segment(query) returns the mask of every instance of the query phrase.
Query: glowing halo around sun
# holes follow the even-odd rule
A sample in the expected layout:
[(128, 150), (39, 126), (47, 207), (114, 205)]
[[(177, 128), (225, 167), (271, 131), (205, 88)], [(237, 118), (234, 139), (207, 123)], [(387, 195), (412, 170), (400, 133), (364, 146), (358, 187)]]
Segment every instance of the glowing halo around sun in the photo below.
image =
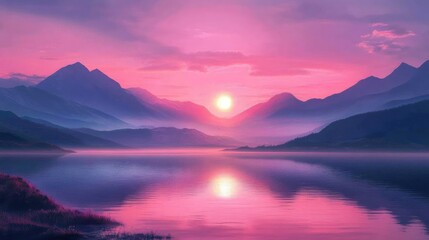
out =
[(231, 96), (227, 94), (220, 94), (216, 99), (215, 104), (218, 110), (226, 112), (227, 111), (231, 110), (231, 109), (233, 105), (233, 101)]

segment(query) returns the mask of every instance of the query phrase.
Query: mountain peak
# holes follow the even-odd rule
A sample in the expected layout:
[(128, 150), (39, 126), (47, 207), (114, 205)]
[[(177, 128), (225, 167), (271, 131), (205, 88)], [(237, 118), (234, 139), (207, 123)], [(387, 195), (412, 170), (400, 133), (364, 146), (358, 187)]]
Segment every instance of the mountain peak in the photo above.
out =
[(398, 67), (394, 69), (394, 70), (390, 75), (402, 74), (409, 71), (414, 71), (416, 68), (406, 63), (402, 62)]
[(393, 70), (390, 74), (383, 78), (389, 80), (389, 82), (391, 81), (401, 83), (405, 82), (403, 80), (409, 79), (412, 75), (414, 75), (417, 69), (414, 67), (406, 63), (402, 62), (398, 67)]
[(81, 63), (79, 62), (77, 62), (66, 66), (63, 68), (61, 69), (68, 69), (76, 71), (89, 72), (88, 68)]
[(404, 68), (414, 68), (414, 67), (407, 63), (403, 62), (401, 62), (399, 66), (398, 65), (397, 69)]
[(95, 73), (100, 74), (100, 73), (104, 75), (105, 75), (102, 71), (97, 68), (93, 70), (92, 69), (91, 73)]
[(298, 99), (292, 94), (288, 92), (284, 92), (276, 95), (269, 100), (269, 102), (302, 102)]

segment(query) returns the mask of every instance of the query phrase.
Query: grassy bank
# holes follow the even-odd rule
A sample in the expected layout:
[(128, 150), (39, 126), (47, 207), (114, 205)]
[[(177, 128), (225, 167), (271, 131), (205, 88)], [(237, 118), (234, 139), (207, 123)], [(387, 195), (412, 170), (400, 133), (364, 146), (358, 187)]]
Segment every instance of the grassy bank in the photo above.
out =
[(154, 239), (164, 239), (170, 237), (165, 237), (154, 234), (145, 234), (105, 233), (105, 231), (121, 224), (109, 218), (92, 213), (68, 209), (63, 207), (42, 193), (37, 189), (21, 178), (0, 173), (0, 239), (14, 239), (38, 240), (51, 239), (65, 240), (72, 239), (95, 239), (106, 240), (121, 239), (125, 240)]

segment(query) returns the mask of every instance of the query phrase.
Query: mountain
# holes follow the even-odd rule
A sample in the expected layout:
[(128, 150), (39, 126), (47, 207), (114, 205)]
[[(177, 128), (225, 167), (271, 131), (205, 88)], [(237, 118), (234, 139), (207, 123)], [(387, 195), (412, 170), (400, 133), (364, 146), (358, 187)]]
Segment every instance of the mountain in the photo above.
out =
[(144, 105), (133, 95), (124, 89), (115, 81), (97, 69), (90, 71), (83, 65), (78, 62), (62, 68), (57, 71), (38, 84), (37, 87), (57, 96), (91, 107), (110, 114), (120, 118), (160, 118), (161, 116), (156, 109), (152, 109)]
[(276, 95), (270, 99), (266, 102), (258, 104), (246, 110), (233, 118), (233, 122), (241, 122), (248, 119), (257, 120), (262, 120), (270, 116), (274, 113), (282, 110), (283, 109), (297, 109), (303, 106), (304, 102), (299, 100), (295, 96), (290, 93), (283, 93)]
[[(327, 97), (323, 99), (311, 99), (304, 102), (297, 100), (294, 96), (289, 93), (285, 93), (277, 95), (268, 101), (254, 106), (233, 118), (234, 122), (250, 122), (261, 119), (270, 120), (290, 118), (314, 118), (325, 121), (347, 116), (360, 112), (364, 112), (368, 110), (376, 110), (371, 107), (381, 107), (378, 102), (376, 105), (368, 104), (364, 106), (359, 103), (378, 94), (381, 94), (399, 88), (404, 84), (411, 80), (421, 69), (421, 67), (418, 69), (405, 63), (401, 63), (393, 72), (384, 78), (379, 78), (371, 76), (358, 82), (351, 87), (339, 93)], [(380, 101), (386, 103), (393, 99), (380, 99)]]
[[(279, 94), (268, 101), (254, 106), (230, 119), (231, 123), (234, 127), (234, 131), (239, 132), (239, 135), (246, 135), (246, 138), (252, 140), (252, 144), (280, 144), (279, 139), (286, 140), (290, 140), (300, 136), (304, 136), (309, 132), (316, 132), (315, 130), (333, 121), (361, 113), (386, 109), (392, 106), (398, 106), (418, 100), (413, 98), (425, 99), (421, 95), (429, 95), (429, 89), (415, 84), (411, 87), (404, 87), (413, 82), (417, 76), (428, 79), (429, 74), (425, 73), (424, 64), (418, 68), (416, 68), (405, 63), (401, 63), (397, 68), (384, 78), (379, 78), (371, 76), (362, 80), (345, 90), (322, 99), (310, 99), (306, 101), (299, 101), (294, 96), (289, 93)], [(408, 93), (403, 92), (409, 88)], [(416, 87), (418, 90), (411, 90)], [(423, 80), (419, 82), (429, 82)], [(280, 102), (275, 100), (280, 98)]]
[(212, 122), (219, 120), (214, 116), (204, 107), (190, 102), (171, 101), (166, 99), (160, 99), (146, 90), (138, 88), (123, 89), (120, 84), (97, 69), (91, 71), (82, 64), (78, 62), (60, 69), (37, 85), (37, 88), (41, 89), (57, 96), (101, 111), (133, 123), (137, 125), (150, 125), (154, 123), (158, 125), (169, 125), (173, 122), (197, 122), (201, 123)]
[(429, 60), (421, 65), (417, 70), (410, 80), (396, 87), (389, 90), (381, 95), (376, 95), (377, 98), (383, 97), (387, 98), (396, 99), (404, 99), (416, 97), (429, 94)]
[(20, 73), (12, 73), (7, 76), (3, 78), (0, 78), (0, 87), (3, 88), (10, 88), (18, 86), (31, 86), (36, 84), (43, 80), (43, 77), (36, 75), (28, 75)]
[(35, 142), (42, 142), (69, 148), (98, 148), (103, 147), (118, 148), (122, 146), (111, 141), (100, 138), (77, 131), (50, 124), (50, 126), (43, 124), (33, 122), (19, 117), (12, 112), (4, 111), (0, 111), (0, 132), (4, 132)]
[(426, 95), (429, 95), (429, 61), (427, 61), (420, 66), (420, 67), (416, 69), (415, 73), (404, 83), (381, 93), (373, 94), (368, 95), (354, 102), (348, 108), (347, 114), (350, 115), (363, 112), (380, 110), (385, 109), (391, 106), (400, 106), (400, 104), (404, 104), (411, 103), (416, 101), (425, 99)]
[(383, 107), (387, 109), (390, 108), (392, 108), (400, 106), (414, 103), (429, 99), (429, 94), (427, 95), (423, 95), (421, 96), (404, 99), (398, 100), (393, 100), (386, 103)]
[(25, 116), (45, 120), (66, 127), (86, 127), (102, 129), (109, 129), (128, 126), (126, 123), (112, 116), (95, 109), (82, 105), (72, 101), (65, 100), (60, 97), (56, 96), (38, 88), (32, 87), (19, 86), (12, 88), (0, 88), (0, 110), (13, 112), (20, 116)]
[(268, 148), (278, 150), (286, 149), (319, 150), (331, 149), (335, 150), (356, 149), (374, 149), (397, 150), (416, 149), (429, 150), (429, 100), (424, 101), (392, 109), (361, 114), (357, 115), (333, 122), (318, 133), (311, 134), (307, 136), (296, 139), (278, 146)]
[(414, 67), (405, 63), (401, 63), (391, 74), (382, 79), (372, 76), (369, 77), (358, 82), (351, 87), (337, 94), (334, 94), (324, 99), (323, 98), (324, 102), (332, 104), (335, 103), (340, 103), (349, 101), (359, 99), (365, 96), (384, 92), (388, 91), (400, 85), (405, 83), (414, 76), (417, 71), (418, 70)]
[(181, 129), (170, 127), (159, 127), (161, 128), (145, 129), (123, 129), (108, 131), (98, 131), (90, 129), (79, 129), (83, 133), (88, 134), (115, 142), (125, 146), (137, 148), (142, 147), (216, 147), (235, 146), (239, 143), (230, 138), (217, 136), (211, 136), (194, 129)]
[(29, 86), (34, 84), (34, 83), (17, 78), (0, 78), (0, 87), (3, 88), (10, 88), (18, 86)]
[(40, 142), (36, 142), (26, 139), (17, 136), (10, 133), (4, 132), (0, 132), (0, 151), (39, 151), (48, 152), (63, 153), (67, 152), (67, 151), (57, 146), (50, 144)]
[(162, 115), (174, 120), (179, 121), (184, 121), (212, 123), (220, 122), (221, 120), (209, 112), (208, 109), (203, 106), (187, 101), (186, 102), (178, 101), (174, 101), (166, 99), (162, 99), (157, 97), (148, 91), (144, 89), (140, 88), (129, 88), (128, 91), (138, 98), (141, 103), (159, 111)]

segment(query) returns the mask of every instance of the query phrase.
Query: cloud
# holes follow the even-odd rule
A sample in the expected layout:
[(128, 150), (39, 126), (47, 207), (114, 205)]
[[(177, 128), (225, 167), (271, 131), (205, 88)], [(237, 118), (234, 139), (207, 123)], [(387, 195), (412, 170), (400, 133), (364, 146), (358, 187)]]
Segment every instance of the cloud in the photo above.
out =
[(377, 25), (377, 27), (382, 27), (386, 29), (375, 29), (369, 34), (364, 35), (361, 37), (368, 39), (383, 38), (393, 40), (393, 39), (397, 39), (411, 37), (416, 35), (413, 31), (407, 30), (400, 28), (395, 28), (391, 26), (387, 25)]
[(377, 53), (394, 54), (402, 52), (406, 50), (410, 47), (403, 42), (399, 41), (411, 37), (416, 36), (415, 32), (400, 27), (387, 24), (387, 23), (378, 22), (370, 25), (373, 28), (370, 33), (361, 36), (361, 41), (357, 46), (363, 49), (369, 53)]
[(415, 36), (415, 33), (411, 31), (403, 30), (396, 30), (390, 29), (392, 30), (373, 30), (371, 34), (371, 37), (376, 37), (390, 39), (395, 39), (411, 37), (411, 36)]
[(13, 72), (15, 73), (11, 73), (6, 76), (7, 78), (11, 78), (21, 80), (28, 82), (35, 83), (42, 81), (44, 78), (45, 80), (45, 76), (35, 75), (28, 75), (21, 73), (17, 73)]
[(371, 26), (374, 27), (384, 27), (388, 26), (388, 24), (381, 22), (375, 22), (377, 23), (372, 23)]
[(196, 52), (184, 54), (171, 55), (162, 59), (155, 59), (150, 61), (146, 61), (140, 70), (145, 71), (174, 71), (183, 69), (191, 71), (207, 72), (211, 67), (224, 67), (236, 65), (248, 65), (250, 68), (250, 75), (257, 76), (283, 76), (304, 75), (309, 72), (305, 69), (301, 68), (299, 63), (294, 63), (284, 58), (276, 58), (265, 56), (249, 56), (239, 52), (221, 52), (208, 51), (204, 52)]
[[(124, 0), (119, 3), (115, 1), (105, 0), (96, 0), (90, 1), (82, 0), (66, 1), (44, 0), (38, 1), (26, 0), (14, 1), (0, 0), (0, 8), (4, 8), (13, 11), (53, 18), (61, 21), (65, 23), (69, 23), (86, 28), (110, 38), (116, 39), (125, 43), (138, 43), (140, 49), (144, 49), (144, 54), (149, 55), (153, 55), (164, 54), (177, 51), (175, 47), (164, 44), (156, 40), (141, 29), (150, 29), (151, 19), (154, 15), (162, 13), (153, 13), (154, 9), (162, 8), (166, 3), (159, 3), (155, 0), (147, 0), (143, 1), (133, 0)], [(168, 12), (168, 4), (163, 11)], [(174, 3), (169, 6), (173, 7)]]
[(363, 49), (369, 53), (378, 53), (393, 54), (401, 52), (409, 48), (409, 47), (390, 41), (375, 41), (371, 40), (373, 41), (363, 41), (358, 44), (358, 48), (359, 47)]

